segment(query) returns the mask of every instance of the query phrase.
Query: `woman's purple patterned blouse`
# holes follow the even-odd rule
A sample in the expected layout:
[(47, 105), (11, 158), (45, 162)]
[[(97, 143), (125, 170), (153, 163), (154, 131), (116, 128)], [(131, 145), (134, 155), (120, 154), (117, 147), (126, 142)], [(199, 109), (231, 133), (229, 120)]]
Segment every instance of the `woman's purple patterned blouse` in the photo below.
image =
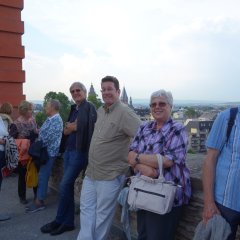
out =
[(169, 119), (163, 126), (161, 129), (157, 130), (156, 125), (156, 121), (151, 121), (143, 123), (139, 128), (135, 137), (130, 147), (130, 151), (133, 151), (140, 154), (156, 154), (160, 153), (162, 155), (173, 161), (173, 166), (169, 168), (165, 168), (163, 173), (166, 180), (174, 182), (182, 187), (177, 188), (177, 191), (174, 203), (174, 206), (180, 206), (188, 203), (191, 195), (190, 173), (185, 163), (187, 151), (188, 138), (187, 134), (183, 125), (178, 122)]

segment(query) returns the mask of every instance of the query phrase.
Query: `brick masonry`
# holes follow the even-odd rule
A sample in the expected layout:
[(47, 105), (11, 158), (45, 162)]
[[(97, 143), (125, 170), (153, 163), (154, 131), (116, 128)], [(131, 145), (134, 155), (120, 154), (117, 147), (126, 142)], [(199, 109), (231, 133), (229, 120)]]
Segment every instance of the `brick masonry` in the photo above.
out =
[(24, 46), (22, 46), (22, 36), (24, 33), (24, 23), (21, 19), (21, 12), (23, 8), (23, 0), (0, 0), (0, 97), (0, 104), (4, 102), (9, 102), (15, 107), (23, 100), (25, 99), (25, 95), (23, 95), (23, 84), (25, 81), (25, 72), (22, 68), (22, 60), (25, 56), (24, 50), (25, 52)]

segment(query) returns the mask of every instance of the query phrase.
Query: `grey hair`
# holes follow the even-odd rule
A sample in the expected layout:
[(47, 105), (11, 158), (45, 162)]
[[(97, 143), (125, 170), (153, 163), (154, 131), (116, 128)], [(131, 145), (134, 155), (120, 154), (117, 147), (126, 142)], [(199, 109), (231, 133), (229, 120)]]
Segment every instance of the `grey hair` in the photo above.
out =
[(85, 85), (80, 82), (76, 82), (72, 83), (69, 90), (70, 90), (71, 93), (71, 89), (75, 86), (79, 87), (84, 93), (87, 93), (86, 87), (84, 86)]
[(48, 102), (51, 106), (52, 107), (57, 111), (59, 111), (61, 106), (60, 102), (58, 101), (60, 100), (54, 99), (50, 99)]
[(170, 91), (166, 91), (163, 89), (161, 89), (157, 91), (152, 93), (151, 95), (150, 102), (151, 103), (153, 99), (154, 98), (158, 97), (162, 97), (166, 98), (168, 104), (172, 107), (173, 105), (173, 100), (172, 93)]

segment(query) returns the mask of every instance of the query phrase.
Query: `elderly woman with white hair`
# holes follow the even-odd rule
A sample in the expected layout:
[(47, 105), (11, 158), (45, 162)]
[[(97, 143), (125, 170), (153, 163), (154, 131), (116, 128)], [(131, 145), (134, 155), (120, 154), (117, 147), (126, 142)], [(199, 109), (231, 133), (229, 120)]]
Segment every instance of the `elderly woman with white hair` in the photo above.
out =
[(162, 215), (144, 210), (137, 210), (137, 221), (138, 239), (156, 240), (159, 239), (170, 240), (174, 239), (175, 231), (180, 219), (183, 205), (188, 204), (191, 194), (190, 174), (185, 162), (187, 151), (188, 137), (184, 127), (181, 123), (174, 121), (171, 117), (171, 112), (173, 104), (172, 93), (164, 90), (155, 91), (151, 96), (150, 103), (151, 113), (154, 119), (153, 121), (146, 122), (141, 125), (130, 147), (128, 158), (130, 164), (136, 173), (157, 179), (159, 173), (157, 155), (161, 154), (163, 161), (163, 175), (167, 181), (172, 181), (181, 187), (177, 188), (172, 210), (168, 213)]
[(56, 99), (50, 99), (46, 104), (45, 108), (45, 112), (48, 118), (46, 120), (43, 124), (39, 131), (39, 140), (42, 140), (43, 145), (47, 147), (48, 157), (46, 163), (40, 166), (38, 177), (38, 186), (37, 191), (36, 198), (33, 203), (26, 207), (26, 212), (36, 212), (45, 209), (45, 201), (47, 194), (48, 186), (48, 182), (54, 162), (57, 157), (59, 150), (63, 129), (63, 122), (61, 117), (59, 113), (60, 107), (60, 102)]

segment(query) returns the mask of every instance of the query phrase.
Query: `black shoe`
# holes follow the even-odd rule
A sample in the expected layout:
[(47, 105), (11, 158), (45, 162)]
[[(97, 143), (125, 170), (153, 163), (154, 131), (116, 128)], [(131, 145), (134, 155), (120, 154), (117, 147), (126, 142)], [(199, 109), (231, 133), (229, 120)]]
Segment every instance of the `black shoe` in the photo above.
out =
[(20, 203), (25, 205), (29, 202), (25, 199), (23, 198), (20, 198)]
[(10, 219), (10, 216), (6, 214), (0, 214), (0, 221), (5, 221)]
[(75, 227), (73, 226), (69, 227), (71, 226), (67, 226), (63, 224), (61, 225), (56, 229), (51, 232), (50, 235), (54, 236), (55, 235), (59, 235), (67, 231), (71, 231), (75, 229)]
[(40, 228), (41, 232), (44, 233), (50, 233), (55, 230), (59, 228), (61, 225), (62, 224), (59, 224), (55, 221), (53, 221), (51, 222), (47, 224), (46, 224)]

